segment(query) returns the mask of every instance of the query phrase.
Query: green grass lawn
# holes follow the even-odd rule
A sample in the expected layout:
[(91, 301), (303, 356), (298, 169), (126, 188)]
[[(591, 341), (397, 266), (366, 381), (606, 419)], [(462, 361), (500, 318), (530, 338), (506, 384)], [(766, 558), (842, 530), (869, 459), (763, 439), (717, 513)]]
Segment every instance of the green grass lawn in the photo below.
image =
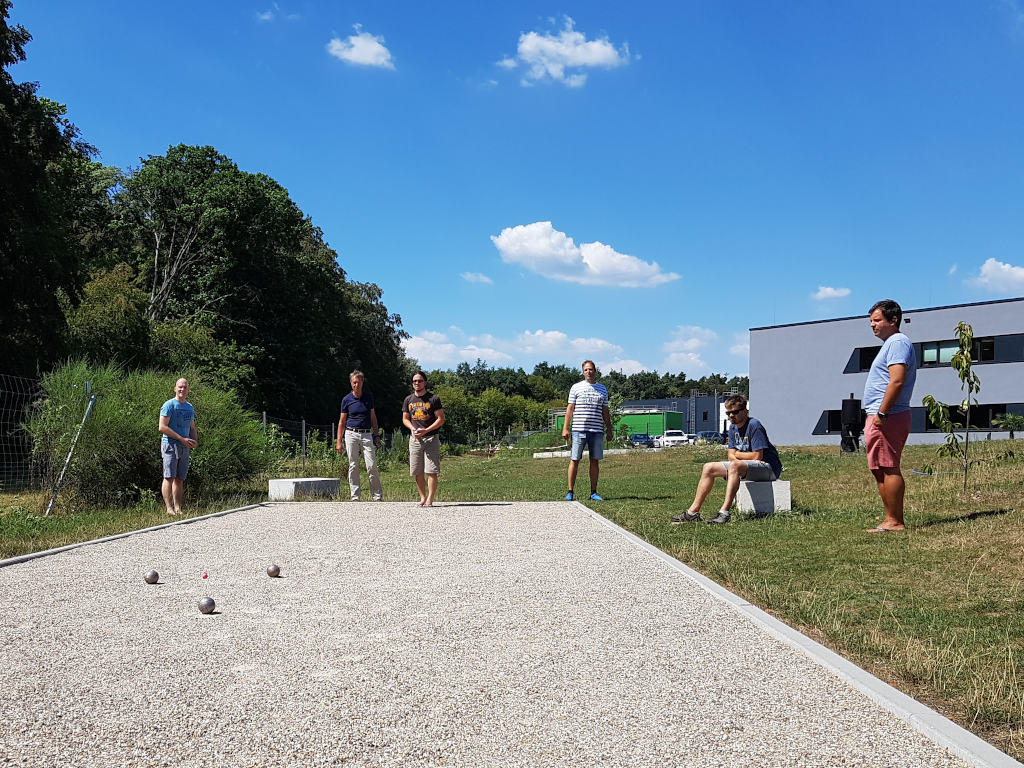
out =
[[(881, 519), (881, 505), (863, 455), (843, 455), (834, 447), (782, 449), (781, 454), (792, 489), (794, 510), (761, 520), (735, 516), (729, 526), (669, 525), (669, 517), (689, 505), (703, 462), (724, 457), (724, 447), (698, 446), (606, 457), (602, 464), (600, 491), (607, 501), (588, 506), (962, 724), (1020, 760), (1024, 752), (1024, 440), (978, 442), (967, 494), (961, 492), (962, 479), (948, 462), (935, 460), (935, 446), (911, 446), (905, 454), (908, 532), (872, 536), (863, 532)], [(493, 458), (466, 456), (445, 458), (437, 501), (554, 500), (565, 495), (567, 461), (563, 459), (535, 460), (518, 451), (503, 451)], [(4, 495), (0, 497), (0, 558), (167, 521), (160, 503), (150, 500), (128, 510), (82, 512), (41, 519), (37, 497)], [(417, 499), (414, 485), (401, 461), (393, 461), (383, 475), (386, 499)], [(190, 515), (239, 506), (265, 495), (265, 483), (226, 498), (210, 499), (188, 509)], [(724, 494), (720, 484), (704, 508), (713, 515)], [(585, 462), (576, 486), (582, 494), (589, 488)], [(909, 471), (927, 465), (942, 473), (923, 477)]]

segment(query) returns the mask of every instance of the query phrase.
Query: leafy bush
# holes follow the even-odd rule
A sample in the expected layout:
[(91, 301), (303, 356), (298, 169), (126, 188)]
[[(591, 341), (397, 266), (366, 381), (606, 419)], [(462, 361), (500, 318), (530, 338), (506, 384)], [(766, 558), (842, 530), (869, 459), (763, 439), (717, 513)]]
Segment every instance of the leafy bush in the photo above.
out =
[[(116, 365), (96, 366), (81, 361), (66, 363), (43, 378), (46, 399), (29, 420), (27, 427), (32, 437), (34, 455), (55, 482), (87, 407), (86, 381), (97, 400), (83, 428), (63, 488), (73, 496), (90, 503), (132, 503), (159, 487), (162, 476), (158, 426), (160, 406), (173, 395), (174, 374), (151, 371), (127, 372)], [(200, 493), (223, 489), (243, 479), (271, 468), (280, 458), (272, 442), (263, 433), (260, 423), (240, 406), (233, 393), (206, 385), (202, 379), (185, 373), (191, 384), (190, 401), (196, 408), (199, 447), (193, 452), (187, 486)]]

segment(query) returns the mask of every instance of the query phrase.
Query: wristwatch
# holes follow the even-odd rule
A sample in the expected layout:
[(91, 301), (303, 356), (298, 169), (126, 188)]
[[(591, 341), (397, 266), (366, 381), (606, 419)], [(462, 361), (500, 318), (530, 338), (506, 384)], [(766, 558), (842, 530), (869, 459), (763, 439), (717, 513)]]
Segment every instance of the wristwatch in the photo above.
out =
[(876, 416), (881, 419), (884, 420), (888, 417), (888, 414), (881, 412), (877, 412)]

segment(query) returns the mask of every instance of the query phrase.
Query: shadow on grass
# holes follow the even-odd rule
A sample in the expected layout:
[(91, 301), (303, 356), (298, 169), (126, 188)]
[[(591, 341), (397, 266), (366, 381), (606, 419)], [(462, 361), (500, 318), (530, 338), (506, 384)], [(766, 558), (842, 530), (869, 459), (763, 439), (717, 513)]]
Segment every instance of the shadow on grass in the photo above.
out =
[(999, 516), (1009, 513), (1010, 509), (997, 509), (980, 511), (955, 517), (931, 520), (919, 524), (915, 527), (926, 527), (972, 521), (984, 518)]
[[(672, 499), (678, 499), (678, 497), (671, 495), (645, 496), (632, 495), (616, 495), (612, 496), (603, 496), (606, 501), (634, 500), (641, 501), (660, 501)], [(589, 499), (581, 499), (583, 502)]]

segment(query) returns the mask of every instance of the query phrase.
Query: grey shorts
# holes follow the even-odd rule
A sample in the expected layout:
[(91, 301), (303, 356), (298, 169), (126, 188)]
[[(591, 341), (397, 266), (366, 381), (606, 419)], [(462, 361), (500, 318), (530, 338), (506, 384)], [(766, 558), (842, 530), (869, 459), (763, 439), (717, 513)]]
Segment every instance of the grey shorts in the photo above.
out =
[(440, 474), (441, 459), (440, 446), (440, 438), (436, 435), (432, 435), (425, 438), (410, 438), (409, 451), (410, 475), (413, 476), (425, 474)]
[[(752, 460), (739, 460), (746, 464), (747, 470), (744, 480), (758, 482), (774, 482), (777, 478), (768, 462)], [(728, 472), (730, 461), (722, 462), (727, 472)]]
[(185, 481), (189, 468), (191, 449), (176, 440), (161, 441), (161, 452), (163, 467), (163, 475), (164, 479), (177, 478)]

